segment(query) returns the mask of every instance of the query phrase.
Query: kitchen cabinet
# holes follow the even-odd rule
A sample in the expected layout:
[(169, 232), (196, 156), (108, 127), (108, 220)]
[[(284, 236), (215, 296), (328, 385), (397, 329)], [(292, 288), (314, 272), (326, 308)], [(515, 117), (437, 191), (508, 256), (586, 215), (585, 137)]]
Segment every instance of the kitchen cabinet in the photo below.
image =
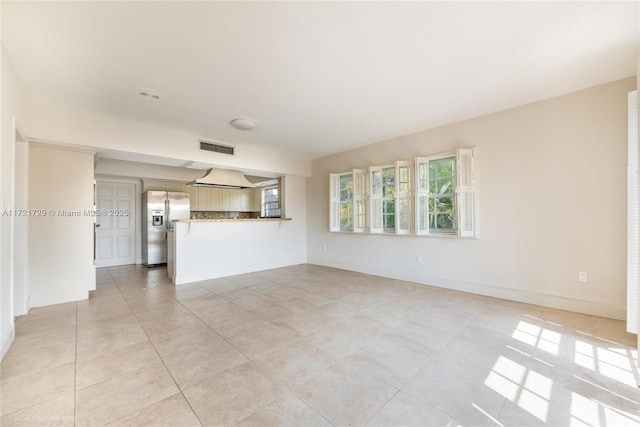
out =
[(191, 206), (190, 210), (193, 211), (199, 211), (198, 192), (198, 187), (188, 186), (186, 186), (186, 193), (188, 193), (190, 197), (190, 206)]
[(187, 186), (185, 183), (173, 182), (166, 182), (165, 187), (166, 187), (166, 191), (177, 192), (187, 192)]
[(167, 191), (184, 192), (190, 195), (191, 211), (210, 211), (259, 212), (261, 209), (261, 188), (252, 188), (240, 190), (205, 187), (197, 187), (187, 186), (184, 182), (153, 180), (143, 180), (143, 191)]
[(203, 187), (195, 187), (197, 196), (196, 199), (195, 210), (204, 211), (208, 210), (209, 197), (208, 193), (208, 189)]
[(254, 194), (254, 189), (232, 190), (228, 190), (223, 190), (222, 205), (222, 210), (242, 212), (254, 211), (254, 204), (253, 200)]
[(222, 194), (222, 210), (227, 211), (239, 211), (241, 203), (240, 202), (240, 190), (229, 190), (225, 189)]
[(155, 180), (143, 180), (143, 192), (150, 191), (166, 191), (166, 183), (165, 181)]
[(222, 210), (222, 190), (217, 188), (197, 187), (197, 210), (202, 211), (218, 211)]
[(219, 211), (223, 210), (222, 207), (222, 195), (225, 190), (218, 188), (206, 188), (209, 192), (209, 196), (208, 209), (206, 210), (213, 211)]
[(180, 182), (171, 181), (155, 180), (149, 180), (145, 179), (143, 182), (143, 192), (150, 191), (160, 191), (183, 192), (187, 192), (187, 188), (186, 183)]
[(255, 212), (261, 212), (262, 204), (262, 189), (260, 188), (256, 188), (248, 190), (251, 192), (250, 205), (250, 209), (248, 210)]
[(245, 190), (240, 190), (239, 193), (239, 205), (240, 203), (239, 211), (245, 212), (249, 211), (250, 203), (250, 193), (249, 193), (246, 188)]

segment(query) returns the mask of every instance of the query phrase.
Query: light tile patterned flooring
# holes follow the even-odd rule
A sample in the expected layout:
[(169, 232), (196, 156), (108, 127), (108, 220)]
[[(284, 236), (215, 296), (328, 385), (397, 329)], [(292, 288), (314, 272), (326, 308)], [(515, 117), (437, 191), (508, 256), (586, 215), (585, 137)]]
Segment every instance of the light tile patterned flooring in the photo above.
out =
[(311, 265), (302, 265), (173, 287), (166, 276), (166, 270), (131, 266), (98, 269), (98, 287), (89, 300), (36, 309), (16, 321), (17, 337), (1, 365), (1, 422), (2, 426), (56, 424), (154, 426), (229, 425), (252, 426), (400, 425), (405, 426), (640, 425), (637, 359), (634, 336), (625, 333), (623, 322), (473, 295)]

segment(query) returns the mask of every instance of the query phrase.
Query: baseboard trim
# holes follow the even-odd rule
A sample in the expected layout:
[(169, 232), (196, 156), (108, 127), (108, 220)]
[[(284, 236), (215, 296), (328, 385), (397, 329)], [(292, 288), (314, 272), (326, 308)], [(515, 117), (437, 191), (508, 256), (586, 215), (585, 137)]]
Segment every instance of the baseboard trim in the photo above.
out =
[(580, 299), (532, 291), (516, 289), (503, 286), (453, 280), (445, 278), (425, 275), (415, 276), (411, 274), (390, 274), (386, 271), (363, 267), (349, 263), (331, 262), (320, 260), (310, 263), (335, 268), (336, 268), (398, 280), (402, 280), (424, 285), (465, 292), (502, 299), (564, 310), (598, 316), (620, 320), (626, 320), (626, 307), (603, 302)]
[(0, 347), (0, 360), (2, 360), (8, 351), (11, 345), (15, 338), (15, 325), (12, 323), (6, 332), (2, 335)]

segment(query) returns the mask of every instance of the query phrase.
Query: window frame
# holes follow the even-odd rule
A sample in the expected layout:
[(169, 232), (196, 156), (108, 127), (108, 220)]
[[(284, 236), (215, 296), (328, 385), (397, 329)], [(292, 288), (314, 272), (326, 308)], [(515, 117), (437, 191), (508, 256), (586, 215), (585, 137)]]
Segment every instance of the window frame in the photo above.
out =
[[(364, 185), (363, 169), (354, 169), (348, 172), (336, 173), (330, 174), (330, 231), (335, 232), (344, 232), (363, 233), (365, 229)], [(349, 202), (349, 200), (342, 200), (341, 178), (349, 175), (352, 177), (351, 208), (349, 214), (351, 227), (345, 228), (342, 227), (342, 205)]]
[[(411, 235), (413, 228), (413, 219), (411, 214), (413, 210), (413, 174), (411, 162), (407, 161), (396, 161), (395, 164), (396, 186), (395, 193), (395, 234), (402, 235)], [(406, 188), (403, 188), (402, 169), (406, 169)]]
[[(427, 162), (428, 183), (429, 187), (427, 196), (428, 200), (428, 216), (427, 220), (428, 228), (428, 234), (439, 235), (457, 235), (458, 231), (458, 214), (457, 191), (457, 156), (453, 153), (445, 156), (438, 156), (438, 158), (429, 158)], [(431, 193), (431, 166), (433, 163), (452, 159), (452, 174), (451, 178), (453, 185), (452, 191), (445, 193), (441, 193), (437, 191), (435, 193)], [(453, 228), (445, 228), (431, 227), (431, 216), (433, 212), (430, 210), (431, 200), (433, 200), (434, 208), (436, 205), (436, 201), (441, 198), (449, 198), (453, 199)], [(438, 220), (436, 216), (435, 220), (436, 226), (438, 221)], [(436, 211), (435, 214), (439, 214), (441, 212)]]
[[(374, 234), (383, 234), (410, 235), (412, 231), (413, 219), (411, 214), (413, 201), (412, 192), (413, 183), (412, 167), (410, 161), (396, 161), (395, 163), (379, 166), (373, 166), (368, 169), (369, 209), (367, 213), (369, 220), (369, 233)], [(384, 170), (393, 169), (393, 196), (385, 196), (385, 186), (383, 180)], [(385, 216), (390, 214), (384, 210), (389, 202), (393, 202), (393, 228), (389, 227), (385, 228)], [(406, 169), (406, 182), (401, 179), (402, 174), (401, 169)], [(403, 183), (407, 185), (403, 189)]]
[[(478, 224), (476, 170), (476, 148), (460, 148), (453, 151), (429, 156), (415, 158), (415, 167), (414, 180), (416, 187), (414, 202), (416, 209), (414, 209), (415, 235), (420, 236), (459, 237), (477, 237)], [(455, 187), (453, 192), (454, 196), (455, 229), (449, 232), (442, 232), (434, 231), (430, 228), (429, 213), (429, 200), (441, 195), (430, 193), (430, 183), (429, 166), (431, 162), (441, 160), (454, 157), (454, 177)], [(427, 165), (426, 189), (421, 185), (420, 174), (421, 165)], [(422, 216), (426, 216), (426, 228), (421, 227), (425, 222)], [(424, 205), (426, 200), (426, 208)]]
[[(281, 218), (282, 214), (281, 197), (279, 185), (270, 185), (262, 188), (261, 193), (261, 217), (266, 218)], [(267, 203), (273, 203), (273, 201), (266, 202), (266, 192), (273, 189), (277, 190), (277, 206), (278, 215), (268, 215)]]

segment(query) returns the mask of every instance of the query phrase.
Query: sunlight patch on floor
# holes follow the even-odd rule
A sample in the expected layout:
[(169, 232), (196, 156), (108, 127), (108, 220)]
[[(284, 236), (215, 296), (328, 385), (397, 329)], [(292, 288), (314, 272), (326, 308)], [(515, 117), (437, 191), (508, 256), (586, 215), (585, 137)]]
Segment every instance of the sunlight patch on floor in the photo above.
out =
[(554, 355), (558, 355), (561, 338), (561, 334), (521, 320), (513, 333), (512, 338), (524, 343), (538, 348), (546, 352)]
[(485, 381), (485, 385), (516, 404), (542, 421), (546, 422), (553, 385), (553, 381), (548, 378), (513, 361), (503, 356), (500, 356)]

